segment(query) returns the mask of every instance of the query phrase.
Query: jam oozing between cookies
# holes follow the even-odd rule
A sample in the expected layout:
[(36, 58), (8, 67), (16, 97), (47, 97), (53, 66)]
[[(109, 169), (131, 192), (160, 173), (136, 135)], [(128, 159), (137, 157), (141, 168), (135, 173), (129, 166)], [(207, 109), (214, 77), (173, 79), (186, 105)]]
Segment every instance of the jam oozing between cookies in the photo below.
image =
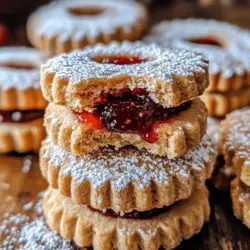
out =
[(38, 119), (42, 118), (44, 114), (44, 111), (42, 110), (36, 110), (18, 111), (4, 111), (0, 110), (0, 123), (7, 123), (5, 122), (12, 123), (16, 123), (29, 122)]
[(206, 37), (202, 38), (192, 39), (188, 40), (189, 42), (203, 45), (211, 45), (221, 47), (223, 47), (221, 43), (217, 40), (213, 38), (209, 37)]
[(149, 97), (148, 92), (144, 89), (137, 88), (132, 91), (128, 88), (117, 91), (112, 91), (108, 94), (103, 95), (100, 97), (99, 104), (95, 107), (95, 111), (93, 113), (83, 112), (77, 114), (81, 122), (91, 124), (96, 129), (106, 129), (109, 131), (121, 133), (130, 133), (139, 134), (146, 142), (153, 143), (157, 141), (158, 137), (157, 129), (161, 124), (169, 122), (173, 117), (190, 106), (190, 102), (182, 104), (178, 107), (170, 108), (166, 108), (156, 103)]
[(134, 210), (130, 212), (126, 213), (124, 213), (116, 212), (110, 209), (100, 210), (94, 209), (93, 207), (89, 206), (87, 207), (92, 211), (100, 213), (105, 216), (110, 217), (118, 218), (131, 219), (136, 219), (145, 220), (150, 219), (161, 214), (166, 213), (167, 213), (172, 206), (171, 204), (170, 206), (166, 206), (162, 208), (155, 208), (151, 210), (147, 211), (142, 211), (144, 212)]

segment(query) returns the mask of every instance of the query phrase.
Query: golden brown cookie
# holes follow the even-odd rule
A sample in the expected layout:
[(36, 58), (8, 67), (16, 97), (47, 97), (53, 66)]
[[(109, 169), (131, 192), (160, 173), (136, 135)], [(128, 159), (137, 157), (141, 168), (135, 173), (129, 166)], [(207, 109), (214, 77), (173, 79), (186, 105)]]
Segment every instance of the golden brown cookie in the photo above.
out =
[(205, 92), (201, 97), (201, 98), (205, 103), (208, 109), (208, 111), (209, 115), (219, 117), (223, 117), (227, 114), (237, 109), (243, 108), (244, 107), (250, 104), (250, 87), (246, 88), (244, 88), (239, 90), (226, 93), (221, 93)]
[(240, 180), (247, 185), (250, 186), (250, 126), (250, 108), (244, 108), (244, 109), (233, 112), (227, 116), (225, 120), (221, 122), (221, 135), (220, 143), (223, 155), (226, 162), (226, 166), (229, 168), (233, 168), (235, 174), (239, 176)]
[(161, 47), (153, 44), (149, 45), (140, 42), (134, 43), (124, 42), (120, 44), (114, 42), (109, 45), (99, 45), (82, 50), (58, 56), (49, 60), (41, 69), (41, 85), (44, 96), (49, 102), (53, 102), (57, 104), (64, 105), (77, 112), (82, 112), (83, 110), (92, 111), (97, 105), (106, 101), (106, 99), (116, 96), (122, 97), (125, 91), (130, 90), (133, 95), (137, 95), (142, 91), (149, 96), (153, 102), (166, 108), (179, 106), (183, 103), (192, 99), (202, 94), (208, 85), (208, 62), (199, 54), (182, 50), (173, 50)]
[(121, 133), (109, 131), (108, 129), (97, 129), (93, 126), (87, 123), (82, 123), (77, 115), (66, 107), (50, 103), (46, 111), (45, 118), (45, 125), (50, 139), (56, 144), (72, 153), (72, 154), (79, 155), (85, 154), (109, 145), (119, 148), (130, 145), (134, 146), (139, 149), (145, 149), (154, 154), (167, 156), (168, 158), (172, 158), (183, 155), (190, 149), (199, 144), (206, 131), (207, 115), (207, 111), (203, 102), (198, 98), (193, 100), (190, 107), (179, 113), (167, 122), (160, 124), (157, 128), (157, 140), (154, 142), (150, 141), (150, 142), (138, 134), (126, 132)]
[(133, 41), (140, 39), (147, 26), (147, 15), (146, 8), (140, 4), (133, 1), (128, 3), (125, 1), (105, 1), (91, 0), (91, 2), (87, 0), (65, 0), (49, 4), (39, 9), (32, 14), (28, 21), (27, 30), (29, 39), (33, 46), (42, 50), (50, 55), (59, 54), (84, 47), (87, 45), (93, 45), (97, 43), (108, 43), (115, 40), (118, 41), (128, 40)]
[(249, 213), (250, 209), (250, 188), (240, 181), (239, 178), (235, 178), (231, 183), (231, 195), (234, 213), (236, 217), (240, 220), (242, 220), (245, 225), (249, 228), (250, 228), (250, 217)]
[(43, 126), (43, 119), (42, 118), (34, 120), (28, 122), (16, 123), (10, 123), (8, 122), (4, 123), (0, 123), (0, 153), (6, 153), (14, 151), (19, 153), (23, 153), (32, 151), (34, 152), (38, 152), (42, 141), (45, 137), (45, 130)]
[(47, 101), (43, 98), (42, 93), (40, 87), (40, 77), (39, 73), (41, 64), (44, 63), (45, 59), (37, 50), (31, 48), (19, 47), (2, 47), (0, 50), (0, 110), (27, 110), (44, 109), (47, 105)]
[(119, 150), (108, 148), (81, 156), (75, 156), (46, 139), (40, 151), (40, 167), (43, 175), (49, 183), (52, 188), (59, 189), (62, 194), (66, 196), (70, 196), (75, 203), (86, 205), (90, 205), (94, 208), (99, 209), (111, 209), (115, 211), (128, 212), (132, 210), (143, 211), (170, 205), (177, 200), (188, 198), (193, 190), (204, 184), (205, 180), (211, 176), (216, 158), (216, 151), (213, 144), (208, 136), (205, 136), (201, 143), (184, 156), (170, 160), (165, 157), (153, 155), (144, 150), (137, 150), (133, 148), (123, 148)]
[(77, 245), (81, 247), (88, 247), (93, 246), (94, 249), (99, 250), (124, 249), (129, 250), (134, 249), (157, 250), (161, 246), (165, 249), (171, 249), (176, 247), (184, 239), (188, 239), (199, 232), (205, 222), (209, 219), (210, 209), (208, 198), (208, 190), (203, 186), (198, 191), (194, 192), (192, 196), (188, 199), (179, 202), (170, 207), (167, 212), (161, 214), (148, 219), (128, 219), (119, 217), (113, 217), (105, 216), (100, 212), (91, 210), (86, 206), (80, 206), (75, 204), (71, 199), (64, 196), (57, 190), (50, 188), (47, 193), (44, 199), (44, 212), (49, 226), (53, 230), (61, 234), (63, 238), (74, 240)]
[(209, 61), (209, 65), (210, 83), (208, 91), (226, 92), (239, 90), (250, 86), (250, 47), (248, 42), (250, 39), (250, 32), (239, 27), (227, 23), (214, 20), (196, 19), (190, 19), (165, 21), (153, 27), (149, 36), (146, 40), (153, 42), (157, 42), (161, 44), (176, 48), (186, 49), (192, 51), (198, 52), (204, 55)]

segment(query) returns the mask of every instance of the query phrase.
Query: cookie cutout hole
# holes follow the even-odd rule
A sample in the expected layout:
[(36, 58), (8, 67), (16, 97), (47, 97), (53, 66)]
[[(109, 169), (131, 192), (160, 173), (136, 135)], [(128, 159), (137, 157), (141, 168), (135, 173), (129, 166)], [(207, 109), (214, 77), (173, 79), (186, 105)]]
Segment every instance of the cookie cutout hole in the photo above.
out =
[(219, 47), (223, 47), (223, 44), (222, 44), (217, 40), (215, 38), (209, 37), (205, 37), (203, 38), (191, 39), (187, 40), (192, 43), (204, 45), (211, 45)]
[(125, 54), (121, 54), (119, 55), (104, 55), (96, 56), (93, 58), (92, 59), (97, 62), (99, 63), (108, 64), (124, 65), (135, 64), (139, 64), (144, 62), (148, 60), (146, 59), (142, 59), (141, 57), (137, 56), (129, 55)]
[(0, 64), (0, 66), (11, 69), (26, 70), (31, 70), (36, 68), (36, 67), (30, 64), (14, 63), (3, 63), (5, 64)]
[(72, 8), (68, 8), (68, 10), (71, 14), (79, 16), (95, 16), (100, 14), (104, 12), (104, 9), (97, 6), (87, 6), (83, 7), (78, 7)]

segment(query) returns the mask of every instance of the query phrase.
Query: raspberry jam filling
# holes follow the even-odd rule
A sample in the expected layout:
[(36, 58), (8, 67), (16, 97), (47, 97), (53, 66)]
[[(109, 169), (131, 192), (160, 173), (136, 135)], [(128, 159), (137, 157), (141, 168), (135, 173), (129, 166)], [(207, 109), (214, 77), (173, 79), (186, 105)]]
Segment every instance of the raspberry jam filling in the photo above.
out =
[(125, 55), (107, 55), (97, 56), (93, 58), (93, 60), (99, 63), (109, 64), (124, 65), (135, 64), (139, 64), (148, 60), (144, 59), (143, 59), (138, 56), (129, 55), (123, 54)]
[(87, 207), (92, 211), (97, 212), (105, 216), (110, 217), (117, 218), (132, 219), (136, 219), (145, 220), (150, 219), (154, 217), (168, 212), (169, 210), (173, 205), (169, 205), (171, 206), (166, 206), (162, 208), (155, 208), (151, 210), (147, 211), (142, 211), (144, 212), (134, 210), (128, 213), (126, 213), (116, 212), (110, 209), (98, 210), (90, 206)]
[(215, 39), (213, 38), (208, 37), (206, 38), (190, 39), (189, 42), (198, 44), (207, 45), (211, 45), (221, 47), (223, 47), (221, 43)]
[(184, 103), (178, 107), (170, 108), (166, 108), (154, 102), (148, 95), (147, 90), (138, 88), (132, 91), (127, 88), (119, 91), (113, 91), (106, 95), (102, 95), (96, 107), (94, 112), (90, 113), (87, 112), (77, 113), (79, 120), (83, 123), (91, 124), (96, 129), (106, 129), (109, 131), (121, 133), (131, 133), (140, 135), (144, 140), (150, 143), (155, 143), (158, 139), (158, 135), (157, 130), (160, 125), (168, 122), (175, 116), (182, 111), (190, 107), (191, 102)]
[(98, 6), (92, 5), (94, 6), (89, 5), (91, 6), (78, 7), (74, 7), (68, 8), (68, 11), (72, 14), (78, 16), (94, 16), (102, 14), (102, 13), (106, 10)]
[(0, 123), (8, 122), (9, 123), (18, 123), (27, 122), (42, 118), (44, 114), (44, 111), (42, 110), (36, 110), (18, 111), (4, 111), (0, 110)]

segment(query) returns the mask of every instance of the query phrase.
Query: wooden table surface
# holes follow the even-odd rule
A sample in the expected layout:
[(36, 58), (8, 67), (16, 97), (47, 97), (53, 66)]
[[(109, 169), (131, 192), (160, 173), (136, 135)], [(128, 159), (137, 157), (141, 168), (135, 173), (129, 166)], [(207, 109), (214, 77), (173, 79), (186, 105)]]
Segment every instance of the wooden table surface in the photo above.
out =
[[(29, 217), (31, 221), (37, 218), (37, 210), (33, 208), (27, 210), (27, 204), (34, 204), (37, 199), (37, 195), (42, 191), (45, 190), (47, 185), (43, 178), (41, 177), (38, 164), (38, 157), (34, 155), (20, 156), (12, 156), (0, 156), (0, 249), (4, 250), (13, 249), (18, 249), (18, 245), (13, 248), (7, 248), (5, 239), (8, 236), (1, 231), (1, 222), (5, 219), (7, 211), (10, 215), (18, 214), (22, 214)], [(227, 191), (223, 192), (216, 189), (210, 184), (208, 184), (211, 191), (210, 197), (212, 210), (210, 222), (205, 225), (201, 233), (195, 236), (191, 239), (181, 243), (181, 245), (176, 249), (181, 250), (223, 250), (246, 250), (250, 249), (250, 231), (239, 221), (233, 216), (229, 195)], [(45, 248), (48, 250), (57, 250), (52, 248)], [(23, 227), (23, 223), (17, 226), (19, 227)]]

